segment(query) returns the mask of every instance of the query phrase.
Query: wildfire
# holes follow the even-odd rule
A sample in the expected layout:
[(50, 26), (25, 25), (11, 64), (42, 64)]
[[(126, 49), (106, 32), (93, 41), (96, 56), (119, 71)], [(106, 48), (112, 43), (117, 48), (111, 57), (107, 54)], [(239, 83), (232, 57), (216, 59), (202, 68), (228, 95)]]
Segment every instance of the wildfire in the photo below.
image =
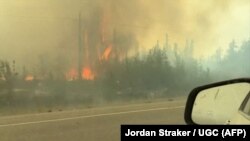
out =
[(72, 80), (76, 80), (77, 78), (77, 74), (78, 76), (77, 70), (72, 68), (73, 69), (70, 69), (68, 73), (66, 75), (66, 79), (71, 81)]
[(106, 62), (109, 58), (112, 50), (112, 45), (110, 44), (104, 51), (103, 56), (102, 54), (101, 60), (106, 60)]
[(32, 75), (28, 75), (25, 77), (25, 81), (33, 81), (34, 80), (34, 76)]
[[(90, 28), (87, 27), (85, 31), (83, 32), (83, 36), (79, 35), (80, 36), (79, 43), (79, 49), (83, 50), (82, 52), (78, 52), (82, 55), (79, 55), (78, 61), (80, 65), (78, 69), (72, 69), (68, 72), (66, 74), (66, 79), (71, 81), (72, 80), (80, 79), (89, 80), (95, 80), (99, 71), (95, 70), (96, 67), (93, 64), (99, 59), (100, 62), (104, 61), (108, 61), (110, 59), (113, 45), (112, 44), (113, 42), (111, 36), (110, 36), (112, 33), (110, 28), (108, 28), (111, 18), (110, 12), (108, 10), (111, 8), (107, 8), (101, 13), (104, 13), (98, 21), (100, 21), (100, 24), (96, 24), (101, 27), (95, 27), (94, 31)], [(81, 46), (82, 43), (85, 46)], [(96, 32), (100, 32), (101, 33), (96, 33)], [(95, 36), (98, 35), (99, 37)]]
[(86, 80), (94, 80), (94, 78), (95, 76), (90, 67), (84, 67), (82, 73), (82, 78)]

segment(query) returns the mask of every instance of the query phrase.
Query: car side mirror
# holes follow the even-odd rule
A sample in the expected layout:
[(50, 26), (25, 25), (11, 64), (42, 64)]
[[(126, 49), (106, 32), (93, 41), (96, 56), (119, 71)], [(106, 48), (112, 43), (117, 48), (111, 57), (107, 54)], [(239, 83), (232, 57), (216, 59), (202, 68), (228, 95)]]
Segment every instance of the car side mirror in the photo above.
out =
[(244, 99), (250, 94), (250, 79), (233, 79), (235, 80), (230, 80), (211, 84), (195, 88), (191, 92), (189, 96), (186, 104), (185, 115), (185, 120), (187, 124), (226, 124), (238, 113), (240, 108), (243, 103)]

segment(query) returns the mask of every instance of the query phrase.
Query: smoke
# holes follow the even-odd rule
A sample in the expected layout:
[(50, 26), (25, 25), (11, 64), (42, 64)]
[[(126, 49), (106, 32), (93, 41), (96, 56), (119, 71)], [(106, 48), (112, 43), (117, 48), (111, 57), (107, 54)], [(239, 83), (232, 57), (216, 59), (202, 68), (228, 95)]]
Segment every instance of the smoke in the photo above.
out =
[[(173, 42), (179, 43), (182, 48), (185, 46), (186, 39), (194, 40), (196, 46), (194, 55), (198, 57), (211, 55), (218, 47), (226, 48), (228, 44), (233, 38), (240, 42), (249, 38), (250, 36), (248, 31), (250, 30), (250, 18), (249, 14), (250, 8), (250, 2), (246, 0), (239, 2), (231, 0), (222, 0), (218, 2), (217, 0), (210, 0), (201, 3), (199, 0), (186, 1), (178, 0), (173, 1), (169, 0), (146, 1), (144, 0), (130, 0), (126, 1), (122, 0), (99, 0), (101, 1), (90, 2), (91, 7), (87, 15), (90, 19), (101, 17), (101, 21), (90, 22), (91, 25), (100, 24), (100, 22), (105, 30), (106, 38), (111, 38), (108, 40), (112, 40), (114, 31), (133, 36), (141, 49), (148, 49), (155, 45), (158, 41), (163, 45), (165, 41), (166, 33), (168, 33), (170, 42), (175, 43)], [(131, 49), (131, 45), (126, 47), (127, 49)], [(100, 12), (96, 16), (96, 11)]]
[[(155, 1), (135, 0), (76, 0), (72, 1), (66, 0), (51, 0), (36, 1), (30, 0), (16, 1), (0, 1), (0, 16), (1, 20), (0, 27), (0, 53), (1, 59), (14, 59), (27, 64), (35, 65), (37, 56), (42, 55), (53, 60), (60, 58), (64, 58), (63, 63), (76, 67), (78, 52), (79, 13), (81, 13), (81, 30), (82, 44), (84, 48), (84, 63), (89, 62), (85, 60), (91, 60), (98, 59), (108, 45), (119, 41), (120, 52), (139, 51), (138, 47), (142, 50), (151, 48), (158, 40), (162, 45), (165, 41), (165, 36), (168, 32), (170, 42), (173, 44), (174, 42), (179, 43), (182, 48), (184, 46), (186, 39), (193, 39), (195, 42), (195, 56), (206, 56), (212, 54), (219, 46), (225, 48), (230, 40), (234, 38), (239, 41), (249, 38), (249, 34), (250, 16), (249, 17), (250, 2), (247, 0), (240, 1), (224, 0), (219, 1), (215, 0), (202, 1), (198, 0), (185, 1), (181, 0), (159, 0)], [(57, 63), (46, 62), (55, 67), (58, 63), (58, 61), (53, 61)]]

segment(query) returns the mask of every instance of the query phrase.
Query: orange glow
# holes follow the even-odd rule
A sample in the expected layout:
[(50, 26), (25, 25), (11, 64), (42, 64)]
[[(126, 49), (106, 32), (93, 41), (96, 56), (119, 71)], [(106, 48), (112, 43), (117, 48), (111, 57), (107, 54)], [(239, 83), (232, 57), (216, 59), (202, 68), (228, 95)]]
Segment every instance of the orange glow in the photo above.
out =
[(94, 76), (95, 77), (93, 72), (92, 71), (90, 67), (84, 67), (82, 73), (82, 78), (86, 80), (94, 80)]
[(33, 81), (34, 80), (34, 76), (32, 75), (28, 75), (25, 77), (25, 81)]
[(108, 60), (110, 56), (112, 49), (112, 45), (109, 45), (104, 51), (104, 52), (101, 58), (103, 60)]
[(76, 69), (73, 68), (69, 70), (66, 74), (66, 79), (70, 81), (78, 79), (77, 78), (78, 74)]

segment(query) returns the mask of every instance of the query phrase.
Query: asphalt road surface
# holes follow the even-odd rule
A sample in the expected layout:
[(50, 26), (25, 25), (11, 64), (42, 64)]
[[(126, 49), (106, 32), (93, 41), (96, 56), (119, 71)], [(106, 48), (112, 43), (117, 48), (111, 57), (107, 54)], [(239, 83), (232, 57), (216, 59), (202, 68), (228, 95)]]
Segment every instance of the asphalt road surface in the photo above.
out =
[(34, 114), (26, 115), (10, 116), (0, 117), (0, 141), (101, 141), (116, 141), (120, 140), (120, 125), (123, 124), (185, 124), (183, 114), (184, 116), (184, 111), (185, 99), (177, 99), (179, 100), (160, 102), (135, 104), (118, 106), (114, 106), (99, 108), (95, 108), (79, 110), (59, 112), (50, 113)]

